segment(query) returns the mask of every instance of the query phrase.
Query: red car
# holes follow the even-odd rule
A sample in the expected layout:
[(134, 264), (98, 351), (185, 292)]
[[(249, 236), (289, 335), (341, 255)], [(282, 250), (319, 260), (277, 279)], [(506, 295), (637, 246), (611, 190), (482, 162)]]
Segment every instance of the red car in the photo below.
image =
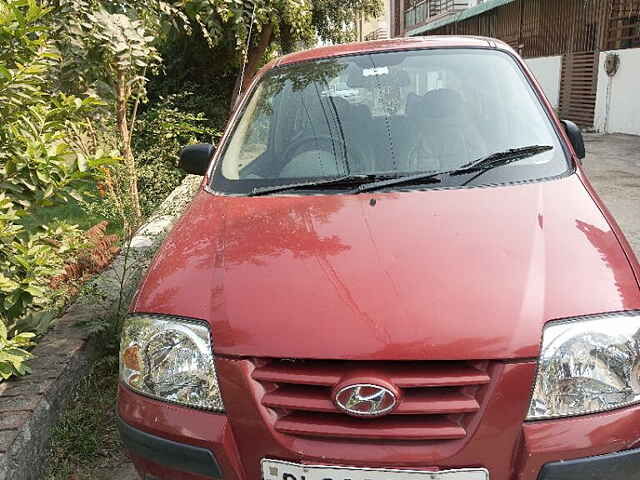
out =
[(205, 175), (201, 189), (158, 253), (141, 286), (122, 333), (118, 410), (122, 438), (142, 478), (197, 480), (628, 480), (640, 477), (640, 267), (624, 237), (584, 175), (580, 161), (585, 155), (581, 132), (573, 123), (559, 121), (524, 62), (506, 45), (493, 39), (472, 37), (426, 37), (334, 46), (292, 54), (267, 64), (242, 99), (217, 150), (207, 143), (185, 148), (180, 159), (184, 170)]

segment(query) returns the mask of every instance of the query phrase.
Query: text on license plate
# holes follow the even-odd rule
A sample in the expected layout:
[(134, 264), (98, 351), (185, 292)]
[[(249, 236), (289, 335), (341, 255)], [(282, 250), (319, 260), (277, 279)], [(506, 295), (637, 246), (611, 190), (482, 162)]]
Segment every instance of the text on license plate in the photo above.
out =
[(262, 464), (262, 480), (489, 480), (489, 472), (485, 469), (463, 469), (431, 472), (414, 470), (392, 469), (359, 468), (326, 466), (304, 465), (283, 461), (263, 459)]

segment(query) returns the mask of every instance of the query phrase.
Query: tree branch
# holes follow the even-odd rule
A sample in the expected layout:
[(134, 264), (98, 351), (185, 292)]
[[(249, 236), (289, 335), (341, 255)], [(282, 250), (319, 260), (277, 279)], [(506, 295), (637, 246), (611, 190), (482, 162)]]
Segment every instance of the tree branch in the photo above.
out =
[[(134, 106), (130, 122), (129, 129), (129, 142), (131, 142), (133, 136), (138, 109), (140, 102), (142, 94), (142, 89), (138, 93)], [(145, 66), (142, 76), (146, 78), (147, 67)]]

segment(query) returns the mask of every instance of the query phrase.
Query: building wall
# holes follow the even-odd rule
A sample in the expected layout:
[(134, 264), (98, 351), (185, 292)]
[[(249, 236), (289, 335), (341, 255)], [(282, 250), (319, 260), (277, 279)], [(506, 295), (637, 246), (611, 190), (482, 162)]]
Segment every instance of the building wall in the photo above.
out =
[(401, 31), (403, 35), (416, 28), (427, 25), (435, 21), (441, 21), (471, 7), (483, 2), (483, 0), (406, 0), (403, 2), (404, 6), (402, 10), (402, 26)]
[(532, 71), (543, 89), (545, 94), (552, 105), (556, 110), (559, 106), (561, 73), (562, 63), (562, 56), (554, 56), (552, 57), (544, 57), (527, 59), (526, 63)]
[(612, 77), (608, 76), (605, 69), (605, 63), (608, 52), (600, 52), (598, 72), (598, 84), (595, 114), (595, 129), (600, 132), (607, 133), (622, 133), (640, 135), (640, 48), (633, 48), (610, 52), (618, 54), (620, 58), (620, 65), (617, 73)]
[[(633, 48), (600, 53), (598, 65), (598, 83), (596, 99), (594, 130), (603, 133), (622, 133), (636, 135), (640, 135), (640, 48)], [(557, 109), (559, 105), (561, 73), (562, 65), (562, 56), (554, 56), (529, 59), (526, 62), (540, 84), (553, 107)], [(605, 69), (606, 58), (608, 53), (617, 53), (620, 58), (620, 65), (617, 73), (612, 77), (608, 76)]]
[[(482, 35), (501, 39), (526, 58), (553, 106), (560, 111), (562, 116), (586, 128), (606, 132), (616, 132), (640, 135), (640, 0), (514, 0), (503, 2), (496, 0), (467, 0), (469, 5), (487, 2), (486, 8), (473, 10), (474, 15), (452, 16), (412, 27), (404, 25), (405, 14), (418, 6), (408, 0), (392, 0), (393, 24), (394, 32), (416, 35)], [(609, 50), (616, 50), (623, 61), (620, 70), (615, 77), (609, 79), (604, 70), (604, 61)], [(458, 0), (431, 0), (435, 2), (457, 4)], [(564, 77), (561, 81), (564, 62)]]

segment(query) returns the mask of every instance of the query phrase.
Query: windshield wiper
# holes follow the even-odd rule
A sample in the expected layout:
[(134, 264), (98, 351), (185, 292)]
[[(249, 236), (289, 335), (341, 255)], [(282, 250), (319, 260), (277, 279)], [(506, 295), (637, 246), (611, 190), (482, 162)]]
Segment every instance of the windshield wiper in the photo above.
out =
[(450, 172), (427, 172), (423, 173), (406, 176), (402, 176), (385, 180), (360, 185), (351, 193), (358, 193), (380, 189), (385, 187), (408, 183), (417, 183), (422, 184), (426, 182), (433, 183), (439, 183), (442, 181), (438, 177)]
[(473, 161), (451, 170), (421, 173), (412, 175), (398, 176), (391, 173), (379, 174), (348, 175), (329, 179), (254, 188), (248, 196), (257, 196), (292, 190), (310, 190), (336, 186), (340, 187), (358, 185), (351, 193), (359, 193), (376, 190), (391, 186), (406, 184), (441, 183), (444, 176), (459, 175), (478, 171), (481, 174), (491, 169), (511, 163), (553, 149), (553, 146), (534, 145), (525, 147), (515, 148), (492, 154)]
[(495, 168), (509, 164), (553, 149), (553, 146), (535, 145), (526, 147), (516, 148), (493, 154), (487, 156), (479, 159), (463, 167), (453, 174), (457, 174), (477, 171), (479, 172), (463, 182), (460, 186), (465, 186), (467, 185), (485, 173)]
[[(451, 170), (432, 172), (427, 172), (420, 174), (399, 177), (386, 180), (359, 185), (353, 193), (359, 193), (367, 191), (371, 191), (395, 185), (408, 184), (441, 183), (444, 176), (459, 175), (475, 172), (480, 172), (475, 178), (481, 174), (494, 168), (527, 158), (552, 149), (552, 146), (544, 145), (532, 145), (530, 146), (515, 148), (491, 154), (478, 159)], [(462, 185), (467, 185), (467, 181)]]
[(292, 190), (306, 190), (321, 189), (334, 186), (341, 187), (346, 186), (361, 185), (364, 183), (375, 182), (383, 178), (388, 178), (388, 175), (372, 174), (362, 175), (348, 175), (340, 177), (323, 180), (319, 180), (300, 183), (295, 183), (262, 187), (257, 187), (253, 189), (249, 196), (257, 196)]
[(529, 146), (509, 149), (504, 151), (491, 154), (471, 162), (460, 167), (451, 172), (456, 174), (479, 170), (482, 171), (509, 164), (553, 149), (553, 146), (545, 145), (533, 145)]

